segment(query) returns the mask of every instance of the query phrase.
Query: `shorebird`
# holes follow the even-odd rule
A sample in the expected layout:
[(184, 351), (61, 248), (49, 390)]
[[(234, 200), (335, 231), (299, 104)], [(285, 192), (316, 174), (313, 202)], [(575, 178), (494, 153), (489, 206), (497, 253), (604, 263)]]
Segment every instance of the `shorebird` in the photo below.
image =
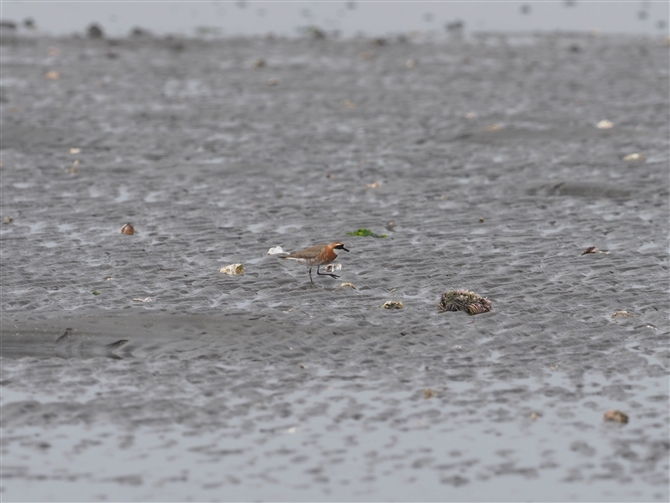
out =
[(342, 242), (334, 242), (329, 244), (319, 244), (291, 254), (287, 255), (282, 258), (296, 261), (303, 264), (310, 266), (309, 272), (310, 280), (312, 282), (312, 269), (315, 264), (317, 267), (317, 275), (328, 275), (334, 278), (340, 277), (330, 273), (320, 273), (319, 266), (328, 264), (334, 261), (337, 256), (334, 250), (340, 250), (349, 251)]

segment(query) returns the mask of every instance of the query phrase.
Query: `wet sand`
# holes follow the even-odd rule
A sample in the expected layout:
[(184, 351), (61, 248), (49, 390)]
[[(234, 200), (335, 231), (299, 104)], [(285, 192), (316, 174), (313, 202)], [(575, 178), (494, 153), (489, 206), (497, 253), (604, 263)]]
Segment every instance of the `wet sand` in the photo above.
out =
[[(2, 225), (2, 501), (151, 500), (401, 500), (668, 501), (668, 325), (668, 49), (660, 39), (563, 35), (482, 37), (440, 44), (411, 39), (331, 41), (253, 38), (212, 41), (140, 37), (112, 40), (2, 37)], [(265, 254), (274, 245), (292, 251), (338, 239), (352, 251), (339, 257), (341, 279), (308, 277), (306, 268)], [(436, 310), (442, 292), (463, 287), (491, 299), (493, 312), (474, 316)], [(627, 425), (602, 422), (605, 410), (620, 409), (631, 417)], [(227, 277), (218, 270), (231, 263), (244, 263), (245, 274)], [(361, 227), (388, 238), (347, 236)], [(403, 310), (380, 309), (385, 300), (402, 301)], [(132, 237), (118, 232), (127, 221), (138, 231)], [(580, 255), (590, 245), (609, 253)], [(623, 161), (631, 153), (643, 153), (644, 161)]]

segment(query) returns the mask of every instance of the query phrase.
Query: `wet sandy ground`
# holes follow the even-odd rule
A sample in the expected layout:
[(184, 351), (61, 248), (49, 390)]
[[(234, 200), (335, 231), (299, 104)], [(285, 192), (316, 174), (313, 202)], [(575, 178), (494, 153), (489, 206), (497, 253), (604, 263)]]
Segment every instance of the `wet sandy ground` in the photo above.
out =
[[(5, 37), (2, 41), (2, 500), (434, 500), (668, 501), (668, 461), (668, 47), (656, 39), (548, 35), (533, 37), (491, 37), (437, 44), (419, 40), (353, 41), (258, 39), (212, 41), (136, 38), (119, 41)], [(320, 276), (311, 287), (305, 267), (265, 255), (276, 244), (290, 251), (333, 239), (346, 242), (340, 281)], [(436, 312), (441, 292), (465, 287), (491, 299), (493, 312), (476, 316)], [(604, 411), (619, 408), (631, 417), (627, 425), (602, 422)], [(217, 272), (223, 265), (244, 263), (245, 274), (231, 277)], [(360, 227), (389, 235), (384, 239), (346, 236)], [(386, 300), (402, 300), (405, 309), (390, 312), (379, 307)], [(139, 232), (130, 237), (117, 232), (129, 220)], [(610, 253), (579, 255), (589, 245)], [(645, 161), (622, 161), (631, 153), (644, 153)], [(603, 119), (614, 123), (610, 130), (595, 127)], [(622, 309), (635, 316), (611, 318)]]

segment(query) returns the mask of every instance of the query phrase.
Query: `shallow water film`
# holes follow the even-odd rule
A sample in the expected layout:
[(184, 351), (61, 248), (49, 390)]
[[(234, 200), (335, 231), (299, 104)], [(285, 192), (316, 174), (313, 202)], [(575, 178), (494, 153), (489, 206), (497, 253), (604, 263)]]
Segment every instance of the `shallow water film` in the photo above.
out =
[[(257, 38), (209, 41), (136, 35), (126, 39), (2, 37), (2, 224), (2, 501), (213, 501), (217, 500), (332, 501), (669, 501), (668, 334), (668, 47), (662, 39), (566, 35), (482, 36), (439, 43), (408, 37), (352, 40)], [(308, 267), (267, 252), (277, 246), (289, 253), (334, 240), (343, 242), (335, 277), (308, 275)], [(492, 311), (474, 315), (437, 310), (443, 292), (465, 289), (489, 300)]]

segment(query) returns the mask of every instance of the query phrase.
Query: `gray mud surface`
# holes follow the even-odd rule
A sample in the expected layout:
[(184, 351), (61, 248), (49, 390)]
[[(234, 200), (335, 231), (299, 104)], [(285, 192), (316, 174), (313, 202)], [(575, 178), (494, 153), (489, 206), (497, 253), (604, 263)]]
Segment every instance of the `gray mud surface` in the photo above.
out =
[[(2, 42), (2, 225), (2, 494), (2, 501), (299, 500), (398, 500), (669, 501), (668, 300), (668, 47), (659, 39), (548, 35), (520, 37), (484, 37), (438, 44), (424, 41), (238, 39), (214, 41), (138, 37), (120, 40), (3, 37)], [(341, 278), (315, 277), (311, 287), (306, 268), (265, 254), (274, 245), (289, 251), (341, 239), (352, 252), (340, 255)], [(494, 311), (476, 316), (436, 311), (441, 293), (462, 287), (490, 298)], [(602, 421), (605, 410), (625, 411), (628, 425)], [(231, 263), (244, 263), (243, 275), (227, 277), (218, 270)], [(389, 236), (383, 239), (345, 235), (360, 228)], [(403, 310), (380, 309), (385, 300), (402, 301)], [(134, 223), (136, 235), (118, 233), (125, 221)], [(610, 253), (579, 255), (589, 245)], [(644, 153), (645, 161), (622, 161), (631, 153)], [(595, 127), (603, 119), (614, 123), (610, 130)], [(623, 309), (634, 317), (611, 317)]]

